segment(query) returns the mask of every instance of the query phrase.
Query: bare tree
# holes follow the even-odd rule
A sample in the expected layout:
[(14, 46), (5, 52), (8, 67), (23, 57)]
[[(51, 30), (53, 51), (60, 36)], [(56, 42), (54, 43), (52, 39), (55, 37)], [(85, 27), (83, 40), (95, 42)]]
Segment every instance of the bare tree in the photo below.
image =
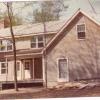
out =
[(12, 21), (13, 15), (12, 10), (11, 3), (7, 2), (6, 4), (7, 8), (7, 11), (10, 23), (10, 29), (12, 40), (13, 45), (13, 49), (14, 61), (14, 82), (15, 90), (18, 91), (17, 82), (17, 78), (16, 65), (16, 46), (14, 34), (12, 25)]

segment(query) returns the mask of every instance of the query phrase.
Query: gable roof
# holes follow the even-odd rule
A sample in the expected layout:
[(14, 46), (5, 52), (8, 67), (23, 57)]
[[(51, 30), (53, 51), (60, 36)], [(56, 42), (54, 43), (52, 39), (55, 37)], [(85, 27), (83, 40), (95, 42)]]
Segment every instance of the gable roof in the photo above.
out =
[(42, 53), (50, 47), (57, 39), (62, 33), (63, 30), (76, 18), (79, 14), (80, 13), (87, 17), (88, 18), (92, 21), (99, 26), (100, 26), (100, 22), (96, 20), (90, 16), (85, 13), (85, 12), (80, 9), (78, 9), (74, 14), (63, 26), (58, 32), (47, 45), (43, 50)]
[[(28, 36), (33, 35), (44, 34), (44, 28), (42, 23), (33, 23), (35, 24), (30, 24), (15, 26), (13, 26), (13, 29), (15, 37), (17, 36), (21, 37), (22, 36)], [(46, 22), (46, 27), (47, 33), (45, 34), (51, 34), (49, 33), (53, 34), (51, 33), (57, 33), (58, 30), (62, 27), (65, 22), (65, 20), (61, 20), (59, 21), (54, 21)], [(1, 29), (0, 30), (0, 37), (11, 37), (10, 28), (3, 28)]]

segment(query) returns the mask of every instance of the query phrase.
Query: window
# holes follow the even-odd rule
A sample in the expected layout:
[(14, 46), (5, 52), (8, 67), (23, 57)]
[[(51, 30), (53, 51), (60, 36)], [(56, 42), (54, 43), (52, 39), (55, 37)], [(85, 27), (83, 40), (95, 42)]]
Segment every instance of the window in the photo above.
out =
[(17, 71), (21, 70), (20, 69), (20, 62), (17, 62), (16, 65)]
[(30, 70), (30, 62), (25, 62), (25, 70)]
[(36, 36), (34, 36), (33, 38), (32, 36), (31, 43), (31, 48), (36, 48), (36, 44), (37, 40), (36, 42)]
[(44, 46), (43, 37), (44, 36), (38, 36), (38, 46), (39, 48)]
[(1, 74), (6, 74), (7, 72), (7, 63), (5, 62), (1, 62)]
[(12, 45), (12, 41), (11, 40), (7, 40), (7, 48), (8, 52), (10, 49), (11, 51), (13, 46)]
[(66, 79), (67, 75), (67, 59), (59, 59), (59, 78), (61, 78)]
[(0, 51), (4, 51), (5, 49), (5, 41), (4, 40), (0, 40)]
[(31, 43), (31, 48), (40, 48), (44, 46), (43, 36), (34, 36), (33, 38), (32, 36)]
[(77, 25), (77, 29), (78, 39), (85, 39), (85, 24), (80, 24), (82, 25)]

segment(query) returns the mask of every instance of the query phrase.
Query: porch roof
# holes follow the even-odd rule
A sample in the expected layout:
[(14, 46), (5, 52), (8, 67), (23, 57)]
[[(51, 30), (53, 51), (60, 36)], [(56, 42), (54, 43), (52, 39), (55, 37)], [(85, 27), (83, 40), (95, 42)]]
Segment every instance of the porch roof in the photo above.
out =
[[(26, 57), (24, 58), (29, 57), (33, 57), (38, 55), (42, 55), (41, 51), (42, 53), (42, 48), (38, 49), (26, 49), (16, 50), (16, 56), (21, 58)], [(11, 58), (12, 57), (13, 59), (13, 52), (11, 51), (7, 51), (9, 52), (0, 52), (0, 58), (2, 54), (3, 56), (3, 57), (7, 58)]]

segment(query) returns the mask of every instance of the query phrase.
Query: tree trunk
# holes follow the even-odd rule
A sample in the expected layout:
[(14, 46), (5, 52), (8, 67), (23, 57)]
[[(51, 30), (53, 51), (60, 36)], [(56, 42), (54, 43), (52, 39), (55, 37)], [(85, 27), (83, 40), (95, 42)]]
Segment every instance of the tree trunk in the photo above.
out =
[(17, 78), (16, 65), (16, 48), (15, 39), (12, 26), (12, 20), (11, 9), (8, 2), (7, 3), (7, 7), (8, 15), (10, 23), (10, 30), (12, 38), (13, 48), (14, 62), (14, 82), (15, 90), (18, 91), (17, 82)]

